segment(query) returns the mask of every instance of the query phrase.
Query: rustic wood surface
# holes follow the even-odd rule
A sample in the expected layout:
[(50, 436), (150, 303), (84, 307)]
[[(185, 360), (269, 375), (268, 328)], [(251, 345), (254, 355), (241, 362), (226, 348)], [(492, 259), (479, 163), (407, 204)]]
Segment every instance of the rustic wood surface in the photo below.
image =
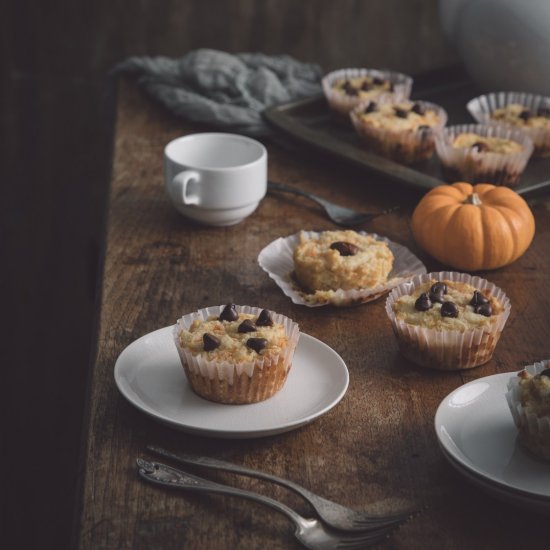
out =
[[(435, 410), (446, 394), (471, 379), (519, 369), (525, 364), (550, 356), (548, 341), (550, 302), (546, 276), (550, 269), (550, 202), (547, 197), (531, 203), (537, 222), (536, 238), (527, 253), (513, 265), (484, 275), (506, 290), (514, 307), (492, 361), (481, 367), (460, 373), (445, 373), (419, 369), (401, 357), (384, 310), (384, 299), (355, 308), (310, 308), (294, 305), (257, 265), (257, 253), (273, 239), (304, 229), (335, 228), (314, 204), (292, 196), (268, 195), (250, 218), (230, 228), (207, 228), (186, 221), (169, 203), (163, 191), (162, 160), (163, 146), (174, 137), (204, 128), (184, 126), (143, 95), (132, 82), (122, 82), (119, 91), (98, 353), (90, 380), (85, 469), (79, 539), (80, 549), (168, 549), (299, 548), (287, 519), (257, 504), (228, 497), (167, 491), (141, 481), (137, 475), (135, 457), (147, 455), (146, 444), (223, 458), (295, 480), (314, 491), (357, 509), (385, 510), (403, 501), (427, 505), (427, 511), (409, 522), (380, 546), (387, 549), (547, 548), (546, 519), (489, 497), (454, 472), (439, 450), (433, 426)], [(128, 404), (118, 392), (112, 375), (116, 358), (128, 344), (146, 333), (174, 323), (183, 313), (228, 301), (265, 307), (294, 318), (305, 332), (327, 343), (344, 358), (351, 374), (348, 393), (334, 409), (306, 427), (272, 437), (244, 440), (222, 440), (187, 434), (159, 424)], [(411, 212), (419, 196), (402, 193), (386, 183), (342, 164), (268, 143), (270, 178), (318, 193), (341, 204), (375, 210), (400, 203), (401, 211), (372, 221), (363, 228), (404, 244), (419, 256), (431, 271), (442, 267), (417, 249), (409, 228)], [(287, 491), (265, 483), (223, 473), (206, 476), (254, 489), (285, 501), (307, 516), (308, 505)]]

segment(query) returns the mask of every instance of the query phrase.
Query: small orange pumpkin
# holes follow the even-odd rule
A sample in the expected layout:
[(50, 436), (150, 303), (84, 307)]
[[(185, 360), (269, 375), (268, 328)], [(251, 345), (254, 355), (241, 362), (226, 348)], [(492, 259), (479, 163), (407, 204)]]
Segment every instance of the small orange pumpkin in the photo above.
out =
[(412, 232), (419, 246), (439, 261), (451, 267), (466, 271), (494, 269), (510, 264), (522, 255), (527, 249), (532, 241), (535, 231), (535, 219), (525, 200), (510, 188), (485, 184), (472, 185), (468, 183), (461, 182), (450, 185), (441, 185), (428, 192), (420, 201), (412, 216)]

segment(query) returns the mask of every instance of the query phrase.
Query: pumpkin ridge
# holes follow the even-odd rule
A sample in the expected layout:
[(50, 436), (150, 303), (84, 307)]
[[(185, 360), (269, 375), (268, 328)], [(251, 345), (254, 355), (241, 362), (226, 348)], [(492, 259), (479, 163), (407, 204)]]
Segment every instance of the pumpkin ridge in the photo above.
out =
[(506, 217), (499, 208), (490, 205), (486, 205), (482, 215), (482, 220), (483, 248), (484, 252), (483, 261), (489, 265), (506, 265), (515, 259), (517, 242), (512, 236), (510, 230), (510, 226)]

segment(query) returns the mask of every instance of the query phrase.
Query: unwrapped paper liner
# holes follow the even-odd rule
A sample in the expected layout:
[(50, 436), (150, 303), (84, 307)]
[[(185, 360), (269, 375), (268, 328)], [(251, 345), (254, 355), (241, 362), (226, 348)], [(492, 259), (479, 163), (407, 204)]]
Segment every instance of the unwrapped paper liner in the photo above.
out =
[(531, 128), (526, 126), (512, 125), (499, 120), (495, 120), (491, 118), (491, 114), (496, 110), (504, 107), (510, 104), (519, 104), (524, 106), (532, 112), (536, 112), (540, 108), (550, 108), (550, 97), (522, 92), (495, 92), (479, 96), (471, 100), (467, 104), (467, 109), (475, 120), (480, 123), (487, 123), (521, 129), (527, 133), (533, 141), (534, 145), (533, 157), (546, 157), (550, 156), (550, 129), (542, 128)]
[[(515, 423), (518, 428), (520, 436), (520, 440), (527, 448), (538, 456), (550, 460), (550, 417), (539, 417), (526, 409), (521, 403), (520, 379), (516, 374), (508, 381), (508, 391), (506, 394), (506, 398)], [(525, 367), (526, 371), (533, 376), (550, 367), (550, 360), (544, 360)]]
[[(466, 124), (447, 127), (436, 134), (435, 143), (438, 156), (450, 181), (466, 181), (472, 183), (488, 183), (512, 187), (517, 184), (533, 151), (533, 142), (527, 133), (519, 128), (490, 124)], [(523, 146), (520, 152), (505, 154), (486, 152), (478, 152), (470, 147), (457, 148), (452, 145), (457, 136), (464, 133), (474, 133), (480, 136), (500, 138), (515, 141)]]
[[(373, 69), (350, 68), (346, 68), (331, 72), (322, 79), (322, 85), (325, 96), (331, 108), (342, 114), (346, 114), (365, 99), (358, 96), (350, 96), (343, 94), (340, 90), (333, 88), (333, 83), (339, 80), (362, 78), (366, 76), (371, 77), (375, 77), (390, 81), (393, 85), (393, 91), (381, 91), (381, 94), (387, 95), (392, 97), (397, 101), (405, 100), (409, 98), (412, 88), (413, 80), (410, 76), (397, 72)], [(378, 101), (378, 95), (372, 99)]]
[[(421, 366), (442, 370), (455, 370), (472, 368), (485, 363), (490, 360), (511, 310), (510, 301), (502, 290), (492, 283), (477, 276), (455, 272), (438, 272), (417, 276), (393, 289), (386, 301), (385, 307), (400, 348), (401, 353), (411, 361)], [(495, 317), (489, 326), (464, 331), (452, 330), (437, 330), (405, 323), (397, 318), (392, 306), (401, 296), (413, 294), (418, 287), (431, 280), (436, 281), (447, 280), (469, 284), (478, 290), (485, 290), (503, 306), (503, 311)]]
[(380, 241), (386, 242), (394, 256), (394, 264), (386, 283), (370, 288), (346, 290), (340, 289), (330, 292), (330, 297), (325, 301), (316, 301), (313, 295), (309, 295), (300, 290), (293, 279), (294, 265), (293, 254), (296, 247), (300, 242), (300, 236), (303, 232), (308, 239), (320, 237), (320, 232), (310, 231), (301, 231), (290, 236), (278, 238), (265, 247), (258, 256), (258, 263), (278, 285), (286, 296), (290, 298), (293, 303), (310, 307), (317, 307), (326, 305), (345, 306), (357, 305), (375, 300), (405, 280), (419, 274), (426, 273), (426, 269), (423, 263), (405, 247), (377, 234), (360, 231), (358, 233), (362, 235), (368, 235)]

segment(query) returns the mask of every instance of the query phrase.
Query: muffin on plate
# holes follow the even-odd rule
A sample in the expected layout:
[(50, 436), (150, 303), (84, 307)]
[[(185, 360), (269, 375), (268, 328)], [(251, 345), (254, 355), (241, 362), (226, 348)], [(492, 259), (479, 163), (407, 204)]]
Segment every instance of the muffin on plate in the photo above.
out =
[(481, 278), (455, 272), (439, 272), (419, 276), (396, 287), (387, 298), (386, 311), (397, 339), (402, 354), (413, 362), (421, 366), (444, 370), (468, 369), (484, 364), (491, 358), (511, 309), (509, 300), (501, 289)]
[(321, 293), (340, 289), (347, 290), (375, 287), (386, 282), (393, 265), (394, 257), (386, 242), (377, 239), (372, 236), (351, 230), (338, 230), (334, 231), (324, 231), (314, 237), (302, 232), (300, 236), (300, 241), (294, 250), (293, 257), (295, 278), (302, 288), (311, 294)]
[(182, 317), (174, 327), (174, 339), (186, 376), (193, 391), (204, 398), (215, 402), (233, 404), (255, 403), (269, 398), (276, 394), (284, 385), (291, 367), (294, 353), (299, 337), (299, 326), (287, 317), (257, 307), (228, 305), (205, 308)]
[(533, 143), (530, 137), (524, 132), (518, 129), (486, 124), (468, 124), (447, 127), (437, 134), (435, 138), (436, 149), (442, 165), (444, 176), (450, 181), (466, 181), (474, 184), (482, 182), (512, 187), (517, 184), (533, 150)]
[(550, 157), (550, 97), (522, 92), (496, 92), (480, 96), (469, 101), (467, 105), (467, 109), (477, 122), (503, 125), (520, 129), (527, 133), (534, 143), (533, 157)]
[(508, 384), (508, 390), (506, 397), (515, 423), (519, 431), (519, 439), (522, 444), (533, 453), (540, 457), (550, 461), (550, 360), (545, 360), (528, 366), (511, 378)]
[(408, 164), (416, 163), (429, 159), (433, 154), (435, 146), (434, 135), (439, 129), (444, 127), (447, 120), (447, 114), (441, 107), (430, 102), (405, 100), (397, 101), (387, 97), (380, 97), (378, 100), (360, 104), (351, 111), (350, 116), (355, 129), (361, 139), (368, 149), (376, 153), (401, 163)]
[(339, 113), (347, 115), (355, 106), (362, 102), (375, 99), (383, 94), (389, 94), (397, 100), (409, 98), (412, 86), (412, 78), (402, 73), (372, 69), (347, 68), (334, 71), (326, 75), (322, 80), (322, 87), (330, 108)]

